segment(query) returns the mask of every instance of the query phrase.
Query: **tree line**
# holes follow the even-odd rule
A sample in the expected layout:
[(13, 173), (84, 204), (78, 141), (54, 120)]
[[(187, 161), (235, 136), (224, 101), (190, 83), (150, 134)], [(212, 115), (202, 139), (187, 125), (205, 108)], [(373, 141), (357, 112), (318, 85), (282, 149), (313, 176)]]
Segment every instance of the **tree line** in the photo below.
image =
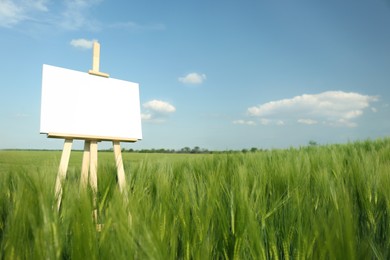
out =
[[(122, 152), (137, 153), (166, 153), (187, 154), (203, 154), (222, 153), (235, 153), (240, 152), (245, 153), (261, 151), (263, 150), (255, 147), (249, 148), (251, 149), (233, 150), (215, 151), (202, 148), (198, 147), (200, 146), (196, 146), (192, 148), (188, 147), (184, 147), (180, 149), (166, 149), (162, 148), (158, 149), (153, 148), (151, 149), (128, 149), (122, 148)], [(109, 151), (112, 151), (112, 148), (110, 148)]]

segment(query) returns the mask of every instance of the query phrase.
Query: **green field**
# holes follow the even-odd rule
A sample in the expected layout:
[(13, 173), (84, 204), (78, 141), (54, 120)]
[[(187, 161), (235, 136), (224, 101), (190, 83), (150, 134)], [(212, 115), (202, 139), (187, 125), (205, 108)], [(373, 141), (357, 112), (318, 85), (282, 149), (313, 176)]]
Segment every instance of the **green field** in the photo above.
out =
[[(61, 210), (57, 211), (55, 206), (54, 185), (61, 152), (49, 151), (0, 151), (0, 259), (390, 259), (390, 138), (381, 140), (358, 142), (343, 145), (313, 146), (296, 149), (261, 151), (250, 153), (191, 154), (151, 154), (123, 153), (127, 181), (128, 199), (123, 199), (116, 184), (113, 153), (99, 152), (98, 183), (98, 223), (94, 222), (92, 215), (93, 209), (91, 190), (80, 190), (79, 180), (82, 152), (72, 152)], [(97, 231), (96, 224), (102, 224), (101, 230)]]

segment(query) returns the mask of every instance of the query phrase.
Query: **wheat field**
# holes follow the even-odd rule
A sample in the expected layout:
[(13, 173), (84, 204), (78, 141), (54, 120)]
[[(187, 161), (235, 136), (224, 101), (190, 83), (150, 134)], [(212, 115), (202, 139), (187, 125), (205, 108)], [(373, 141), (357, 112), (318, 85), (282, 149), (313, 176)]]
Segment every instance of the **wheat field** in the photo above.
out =
[[(390, 259), (390, 139), (377, 139), (338, 145), (316, 146), (246, 153), (192, 154), (147, 154), (123, 153), (126, 175), (128, 197), (124, 198), (118, 188), (113, 153), (99, 152), (97, 205), (93, 206), (91, 189), (80, 189), (81, 152), (73, 152), (64, 189), (61, 211), (55, 208), (54, 186), (60, 153), (55, 151), (0, 151), (0, 259)], [(97, 210), (97, 220), (92, 217)]]

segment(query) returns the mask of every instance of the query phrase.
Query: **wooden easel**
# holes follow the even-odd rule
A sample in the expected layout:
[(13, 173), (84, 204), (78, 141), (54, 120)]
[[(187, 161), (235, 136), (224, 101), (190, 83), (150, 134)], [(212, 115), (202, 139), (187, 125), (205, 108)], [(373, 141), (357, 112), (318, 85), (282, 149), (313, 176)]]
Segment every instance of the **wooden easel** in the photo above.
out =
[[(127, 198), (126, 183), (120, 145), (121, 140), (113, 138), (104, 138), (89, 136), (74, 136), (55, 133), (49, 133), (47, 137), (64, 138), (65, 140), (58, 172), (55, 187), (55, 193), (58, 211), (60, 209), (62, 197), (62, 185), (66, 178), (67, 171), (73, 140), (78, 139), (84, 140), (84, 150), (82, 164), (80, 187), (82, 188), (86, 188), (88, 181), (93, 192), (93, 204), (96, 209), (97, 183), (97, 175), (98, 155), (97, 157), (98, 150), (97, 145), (99, 141), (112, 141), (117, 171), (117, 178), (120, 191), (124, 196), (126, 200)], [(100, 44), (97, 42), (93, 42), (93, 68), (88, 72), (89, 74), (108, 78), (110, 74), (103, 73), (99, 71), (100, 55)], [(97, 212), (95, 209), (94, 214), (95, 221), (97, 218)], [(135, 142), (136, 140), (129, 139), (123, 141)]]

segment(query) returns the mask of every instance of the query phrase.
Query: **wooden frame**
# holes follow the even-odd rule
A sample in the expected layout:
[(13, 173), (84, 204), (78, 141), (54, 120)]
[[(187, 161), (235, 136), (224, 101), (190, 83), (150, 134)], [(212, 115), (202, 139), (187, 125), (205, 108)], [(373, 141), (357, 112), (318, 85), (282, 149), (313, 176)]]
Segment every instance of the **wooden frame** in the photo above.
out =
[(84, 135), (77, 135), (69, 134), (53, 133), (49, 133), (48, 132), (47, 137), (52, 138), (70, 139), (85, 140), (89, 140), (106, 141), (110, 141), (129, 142), (134, 142), (138, 141), (138, 139), (132, 138), (127, 138), (107, 137), (98, 136)]

